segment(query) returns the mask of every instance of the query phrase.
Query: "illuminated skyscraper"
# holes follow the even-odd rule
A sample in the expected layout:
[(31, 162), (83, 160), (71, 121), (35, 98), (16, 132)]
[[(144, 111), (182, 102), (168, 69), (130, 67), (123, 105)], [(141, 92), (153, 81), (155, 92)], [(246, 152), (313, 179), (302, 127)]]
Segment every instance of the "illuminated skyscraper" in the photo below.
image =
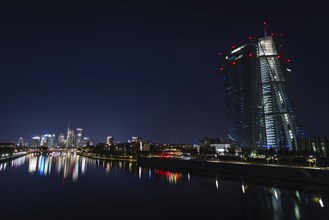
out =
[(108, 136), (106, 140), (106, 142), (108, 145), (112, 145), (114, 141), (114, 138), (112, 136)]
[(132, 143), (134, 143), (142, 141), (142, 138), (135, 136), (133, 136), (131, 140)]
[(58, 140), (57, 143), (58, 147), (63, 148), (66, 146), (66, 142), (65, 135), (62, 133), (61, 132), (58, 136)]
[(32, 138), (32, 147), (35, 147), (33, 148), (38, 147), (40, 146), (40, 136), (36, 136)]
[(76, 134), (75, 139), (76, 137), (75, 142), (75, 146), (80, 147), (81, 146), (82, 136), (82, 130), (84, 129), (78, 128), (76, 130)]
[(91, 140), (87, 137), (83, 137), (83, 138), (80, 144), (82, 147), (85, 147), (89, 145), (94, 145), (89, 141)]
[(250, 146), (277, 147), (285, 145), (291, 147), (296, 137), (300, 135), (300, 129), (293, 106), (291, 91), (291, 69), (289, 69), (289, 64), (290, 60), (286, 58), (281, 44), (282, 35), (278, 36), (273, 35), (253, 40), (238, 47), (232, 46), (232, 48), (227, 54), (220, 54), (223, 65), (219, 68), (223, 74), (224, 92), (226, 106), (229, 123), (229, 130), (231, 138), (242, 146)]
[(69, 147), (73, 147), (74, 145), (74, 130), (72, 130), (69, 128), (67, 128), (66, 144), (67, 149)]
[(55, 148), (56, 146), (56, 141), (55, 134), (51, 135), (52, 134), (45, 134), (41, 136), (41, 141), (40, 145), (46, 147), (51, 148)]
[(18, 141), (17, 146), (22, 147), (24, 146), (24, 142), (22, 137), (20, 137)]

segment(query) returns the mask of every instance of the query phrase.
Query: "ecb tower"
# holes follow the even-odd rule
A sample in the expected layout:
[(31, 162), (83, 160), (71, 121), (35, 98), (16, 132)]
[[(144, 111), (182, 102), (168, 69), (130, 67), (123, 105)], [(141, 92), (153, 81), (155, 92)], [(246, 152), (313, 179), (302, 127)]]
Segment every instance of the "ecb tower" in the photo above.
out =
[(224, 87), (224, 94), (227, 114), (229, 121), (229, 137), (239, 144), (243, 147), (274, 147), (285, 146), (291, 148), (296, 142), (296, 138), (301, 131), (299, 125), (299, 116), (295, 111), (295, 99), (291, 83), (292, 72), (289, 66), (290, 60), (286, 58), (283, 48), (282, 42), (282, 34), (267, 36), (265, 32), (265, 37), (257, 39), (249, 39), (249, 42), (237, 47), (233, 46), (229, 52), (220, 54), (221, 64), (220, 71), (222, 72)]

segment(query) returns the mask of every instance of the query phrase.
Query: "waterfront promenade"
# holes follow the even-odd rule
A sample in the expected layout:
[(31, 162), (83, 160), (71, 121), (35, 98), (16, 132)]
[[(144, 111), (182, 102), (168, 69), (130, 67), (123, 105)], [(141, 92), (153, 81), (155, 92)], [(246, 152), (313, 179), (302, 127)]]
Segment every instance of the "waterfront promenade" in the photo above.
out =
[(14, 154), (16, 155), (4, 156), (0, 157), (0, 162), (9, 160), (14, 159), (19, 157), (24, 156), (28, 154), (27, 152), (22, 152), (18, 153)]
[(138, 157), (138, 164), (142, 166), (162, 168), (173, 169), (189, 170), (209, 172), (214, 172), (254, 177), (271, 179), (275, 179), (293, 181), (297, 181), (307, 183), (313, 183), (318, 184), (329, 185), (329, 171), (328, 167), (302, 167), (282, 165), (270, 164), (259, 164), (244, 162), (218, 161), (212, 160), (187, 160), (168, 158), (142, 157)]
[(290, 165), (268, 164), (263, 164), (252, 162), (243, 162), (219, 160), (209, 160), (187, 159), (174, 158), (152, 157), (147, 157), (141, 156), (136, 159), (130, 156), (113, 157), (97, 156), (93, 154), (78, 154), (81, 156), (103, 160), (114, 160), (136, 162), (136, 160), (141, 167), (152, 167), (174, 170), (194, 171), (205, 172), (214, 172), (234, 175), (238, 175), (258, 178), (283, 180), (292, 181), (296, 181), (306, 183), (312, 183), (325, 185), (329, 185), (329, 167), (318, 167), (296, 166)]
[[(236, 175), (259, 178), (269, 179), (284, 180), (298, 182), (319, 184), (329, 186), (329, 167), (315, 167), (297, 166), (273, 164), (259, 164), (252, 162), (243, 162), (219, 160), (209, 160), (187, 159), (152, 157), (142, 157), (134, 158), (131, 156), (125, 156), (107, 157), (99, 155), (82, 153), (78, 153), (80, 156), (107, 161), (112, 160), (122, 161), (137, 162), (139, 166), (146, 167), (151, 167), (174, 170), (194, 171), (203, 172), (224, 173), (222, 174)], [(0, 158), (0, 162), (13, 159), (19, 157), (32, 153), (37, 153), (35, 152), (22, 152), (22, 153)]]
[(130, 156), (120, 156), (112, 157), (98, 156), (94, 154), (78, 153), (78, 155), (85, 157), (92, 158), (92, 159), (109, 160), (128, 161), (131, 162), (137, 162), (137, 159)]

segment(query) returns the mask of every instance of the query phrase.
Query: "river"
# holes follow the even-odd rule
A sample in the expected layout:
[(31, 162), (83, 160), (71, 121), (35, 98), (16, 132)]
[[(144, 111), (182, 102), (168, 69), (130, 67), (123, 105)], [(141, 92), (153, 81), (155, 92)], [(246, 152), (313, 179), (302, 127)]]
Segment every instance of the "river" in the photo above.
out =
[(231, 176), (218, 173), (207, 173), (183, 172), (143, 167), (138, 166), (137, 162), (119, 161), (104, 161), (82, 157), (75, 154), (54, 152), (46, 154), (32, 154), (8, 161), (0, 163), (0, 213), (1, 219), (139, 219), (249, 219), (271, 219), (275, 220), (288, 219), (328, 219), (329, 213), (328, 190), (326, 186), (299, 184), (301, 183), (267, 181), (259, 179), (250, 179), (240, 176)]

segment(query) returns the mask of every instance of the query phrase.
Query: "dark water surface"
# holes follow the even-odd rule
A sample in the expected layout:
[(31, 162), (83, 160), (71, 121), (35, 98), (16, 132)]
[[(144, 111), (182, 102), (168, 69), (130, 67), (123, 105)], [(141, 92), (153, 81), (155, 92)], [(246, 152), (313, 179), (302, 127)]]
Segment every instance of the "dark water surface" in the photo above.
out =
[(329, 211), (328, 190), (325, 186), (307, 185), (284, 182), (263, 181), (236, 176), (231, 177), (216, 173), (201, 174), (201, 173), (176, 172), (165, 170), (139, 167), (136, 162), (118, 161), (110, 162), (87, 158), (71, 154), (52, 153), (41, 155), (30, 155), (9, 161), (0, 163), (0, 219), (95, 219), (211, 219), (281, 219), (329, 219)]

